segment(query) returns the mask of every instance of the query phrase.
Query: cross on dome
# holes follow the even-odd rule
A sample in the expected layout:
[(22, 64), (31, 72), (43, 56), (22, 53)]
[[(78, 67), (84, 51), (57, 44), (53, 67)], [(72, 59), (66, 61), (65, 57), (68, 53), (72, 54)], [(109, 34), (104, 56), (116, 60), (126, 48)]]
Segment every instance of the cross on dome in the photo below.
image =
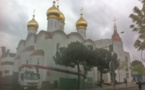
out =
[(81, 13), (83, 13), (83, 8), (81, 6)]
[(35, 8), (33, 12), (33, 17), (35, 17)]
[(59, 7), (59, 0), (57, 0), (57, 3)]
[(117, 18), (116, 20), (115, 16), (113, 22), (114, 20), (114, 28), (117, 28), (116, 24)]
[(114, 16), (114, 20), (113, 20), (115, 24), (117, 20)]

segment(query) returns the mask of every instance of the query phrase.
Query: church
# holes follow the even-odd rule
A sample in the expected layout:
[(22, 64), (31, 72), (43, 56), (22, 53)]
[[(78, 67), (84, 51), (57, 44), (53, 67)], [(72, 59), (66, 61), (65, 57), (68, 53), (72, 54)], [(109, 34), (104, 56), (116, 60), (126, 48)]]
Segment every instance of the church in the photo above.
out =
[[(119, 64), (119, 68), (115, 71), (116, 77), (116, 81), (119, 82), (124, 82), (124, 80), (128, 80), (126, 81), (131, 82), (131, 76), (130, 61), (130, 57), (129, 52), (124, 51), (123, 47), (123, 43), (117, 31), (117, 26), (115, 22), (114, 24), (114, 31), (111, 39), (106, 39), (96, 40), (95, 43), (97, 48), (103, 48), (109, 50), (111, 49), (112, 52), (116, 53), (118, 58)], [(108, 74), (104, 74), (103, 77), (104, 81), (107, 82), (111, 82), (110, 73), (106, 73)], [(116, 21), (115, 18), (114, 20)], [(111, 46), (113, 47), (110, 47)], [(99, 75), (99, 72), (98, 73)]]
[[(59, 5), (55, 5), (56, 1), (53, 1), (53, 6), (48, 9), (46, 13), (47, 19), (47, 28), (46, 30), (42, 30), (39, 32), (37, 32), (39, 26), (38, 22), (35, 19), (35, 14), (33, 15), (32, 20), (29, 21), (27, 25), (27, 32), (28, 30), (27, 36), (25, 40), (21, 40), (18, 45), (16, 55), (14, 59), (14, 72), (18, 72), (19, 68), (20, 67), (24, 64), (38, 65), (48, 67), (51, 69), (49, 70), (43, 69), (39, 69), (40, 77), (40, 86), (44, 83), (48, 81), (52, 84), (57, 84), (56, 86), (62, 83), (62, 82), (68, 85), (67, 82), (69, 80), (77, 79), (77, 68), (72, 68), (59, 65), (55, 64), (54, 59), (53, 61), (53, 56), (55, 56), (56, 52), (57, 51), (59, 47), (66, 47), (69, 43), (78, 41), (83, 43), (85, 45), (91, 45), (95, 48), (102, 48), (110, 50), (109, 49), (109, 45), (113, 44), (113, 52), (117, 53), (119, 62), (120, 62), (120, 68), (116, 71), (116, 80), (122, 82), (126, 78), (130, 83), (131, 81), (131, 70), (129, 69), (130, 65), (130, 57), (129, 53), (124, 51), (123, 47), (123, 43), (117, 32), (117, 26), (118, 25), (114, 24), (114, 32), (111, 39), (107, 39), (97, 40), (94, 41), (90, 39), (86, 39), (86, 32), (88, 24), (86, 20), (83, 17), (83, 12), (80, 13), (80, 18), (77, 20), (76, 25), (77, 32), (72, 32), (69, 34), (64, 33), (65, 17), (63, 14), (59, 9)], [(95, 82), (99, 81), (99, 72), (98, 72), (96, 67), (95, 67), (88, 73), (86, 82), (96, 83)], [(110, 73), (108, 73), (103, 75), (103, 78), (105, 82), (109, 83), (111, 82)], [(80, 66), (81, 72), (83, 73), (84, 71), (82, 66)], [(121, 67), (122, 63), (124, 65), (126, 62), (126, 66)], [(70, 84), (73, 85), (73, 84), (74, 83)]]
[[(26, 64), (38, 65), (45, 66), (53, 69), (49, 70), (41, 69), (40, 70), (39, 69), (41, 81), (40, 79), (40, 85), (45, 81), (49, 81), (50, 83), (59, 82), (59, 79), (64, 78), (77, 78), (77, 69), (76, 67), (74, 68), (67, 67), (59, 65), (56, 65), (53, 59), (53, 56), (55, 56), (56, 52), (59, 47), (67, 46), (69, 43), (78, 41), (81, 42), (86, 45), (91, 45), (94, 47), (96, 47), (95, 42), (90, 39), (86, 39), (86, 37), (87, 21), (83, 18), (83, 14), (81, 11), (80, 18), (76, 23), (77, 32), (73, 32), (69, 34), (65, 34), (64, 29), (65, 21), (65, 17), (61, 11), (59, 10), (59, 6), (56, 7), (55, 2), (54, 0), (53, 2), (53, 6), (48, 9), (46, 14), (47, 16), (47, 30), (41, 30), (37, 35), (37, 32), (39, 25), (37, 21), (35, 20), (35, 16), (34, 14), (32, 20), (29, 21), (27, 25), (28, 29), (28, 34), (26, 40), (21, 40), (18, 45), (15, 59), (16, 67), (17, 68), (13, 69), (17, 71), (21, 65)], [(67, 70), (70, 72), (74, 72), (74, 74), (60, 72), (61, 71), (64, 71)], [(60, 69), (61, 70), (58, 72), (54, 70), (58, 70), (56, 69)], [(81, 67), (81, 70), (83, 74), (83, 67)], [(49, 76), (48, 74), (49, 72)]]

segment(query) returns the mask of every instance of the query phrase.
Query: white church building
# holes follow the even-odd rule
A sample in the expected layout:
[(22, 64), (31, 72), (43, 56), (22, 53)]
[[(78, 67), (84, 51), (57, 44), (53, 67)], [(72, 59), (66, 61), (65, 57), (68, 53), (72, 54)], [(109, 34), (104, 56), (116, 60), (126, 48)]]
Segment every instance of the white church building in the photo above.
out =
[[(114, 31), (111, 39), (106, 39), (96, 40), (95, 43), (97, 48), (100, 48), (109, 49), (107, 50), (112, 49), (113, 52), (117, 54), (118, 59), (119, 63), (119, 68), (115, 71), (116, 75), (116, 80), (119, 82), (124, 82), (124, 81), (126, 78), (128, 82), (131, 82), (131, 76), (130, 61), (130, 56), (128, 52), (124, 51), (123, 47), (123, 43), (117, 31), (117, 26), (115, 22), (114, 25)], [(103, 75), (103, 78), (105, 82), (111, 82), (110, 73), (106, 73), (108, 74)], [(112, 46), (112, 47), (109, 46), (113, 45)]]
[[(72, 68), (59, 65), (55, 64), (54, 59), (53, 61), (53, 56), (55, 56), (56, 52), (59, 47), (66, 47), (69, 43), (78, 41), (81, 42), (86, 45), (91, 45), (96, 48), (104, 48), (109, 50), (109, 45), (113, 44), (113, 50), (116, 54), (117, 53), (120, 64), (127, 62), (126, 66), (120, 67), (120, 69), (116, 70), (116, 80), (119, 81), (123, 82), (124, 78), (128, 78), (128, 82), (131, 82), (131, 72), (129, 68), (130, 66), (130, 57), (129, 53), (124, 51), (123, 47), (123, 43), (117, 32), (117, 27), (115, 23), (114, 28), (114, 33), (112, 37), (112, 39), (108, 39), (98, 40), (94, 41), (90, 39), (86, 39), (86, 37), (87, 21), (83, 18), (83, 14), (81, 11), (80, 18), (76, 23), (76, 26), (77, 32), (72, 32), (69, 34), (64, 33), (65, 17), (63, 14), (59, 9), (59, 8), (58, 4), (56, 7), (54, 0), (52, 7), (50, 7), (47, 11), (46, 16), (47, 14), (47, 28), (46, 30), (42, 30), (39, 32), (37, 32), (39, 25), (35, 19), (35, 15), (34, 14), (32, 20), (29, 21), (27, 25), (28, 29), (28, 33), (26, 39), (20, 41), (17, 47), (17, 50), (16, 55), (14, 59), (15, 64), (14, 68), (14, 72), (18, 71), (20, 66), (24, 64), (40, 65), (43, 66), (50, 67), (50, 70), (42, 69), (39, 70), (40, 76), (40, 84), (41, 86), (43, 82), (48, 81), (51, 83), (60, 83), (60, 79), (72, 79), (76, 78), (77, 80), (77, 68)], [(97, 68), (93, 68), (88, 74), (88, 82), (90, 79), (93, 83), (98, 81), (99, 79), (99, 73), (97, 70)], [(110, 73), (108, 73), (103, 75), (103, 78), (105, 82), (111, 82)], [(83, 74), (83, 67), (80, 68), (82, 72)], [(65, 71), (70, 71), (66, 73)], [(127, 69), (123, 68), (127, 67)]]

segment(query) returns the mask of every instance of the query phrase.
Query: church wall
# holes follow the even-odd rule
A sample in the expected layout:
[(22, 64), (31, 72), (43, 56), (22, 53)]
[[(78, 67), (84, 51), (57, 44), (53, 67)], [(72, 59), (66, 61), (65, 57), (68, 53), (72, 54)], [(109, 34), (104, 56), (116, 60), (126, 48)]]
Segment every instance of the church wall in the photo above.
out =
[(25, 44), (25, 47), (32, 46), (34, 45), (35, 41), (35, 37), (32, 33), (29, 37), (28, 35), (28, 39), (27, 37)]
[[(44, 51), (43, 62), (41, 62), (43, 66), (47, 66), (48, 62), (49, 59), (48, 59), (49, 53), (48, 53), (50, 50), (51, 47), (50, 47), (51, 46), (51, 39), (45, 39), (45, 33), (42, 32), (42, 33), (38, 34), (36, 42), (34, 46), (35, 46), (35, 50), (43, 50)], [(43, 77), (41, 77), (41, 80), (40, 80), (41, 82), (46, 80), (46, 74), (48, 74), (46, 73), (47, 70), (45, 70), (43, 69), (41, 70), (41, 76), (43, 76)], [(37, 56), (32, 56), (32, 58), (35, 60), (35, 59)], [(35, 58), (34, 57), (35, 57)]]
[(59, 22), (59, 26), (60, 30), (64, 31), (64, 23), (63, 22)]
[[(50, 38), (46, 39), (40, 38), (42, 39), (38, 40), (36, 47), (38, 49), (39, 48), (40, 50), (40, 48), (44, 50), (44, 61), (43, 66), (45, 66), (56, 67), (55, 62), (54, 62), (52, 57), (54, 56), (56, 52), (57, 45), (59, 42), (59, 46), (64, 46), (64, 45), (66, 41), (65, 40), (66, 36), (63, 34), (57, 33), (59, 34), (55, 33), (52, 38), (51, 40)], [(48, 80), (49, 78), (50, 76), (52, 80), (53, 79), (55, 78), (52, 78), (56, 76), (53, 74), (54, 72), (50, 70), (42, 70), (43, 74), (42, 72), (43, 76), (42, 81)], [(47, 73), (50, 72), (50, 74), (48, 77)], [(59, 67), (61, 66), (56, 65)], [(55, 74), (58, 75), (58, 74), (59, 73)]]
[(21, 40), (18, 45), (17, 49), (17, 53), (18, 55), (21, 51), (22, 53), (22, 51), (25, 47), (25, 43), (24, 40)]
[(94, 47), (95, 49), (96, 47), (96, 46), (93, 42), (89, 41), (87, 41), (86, 40), (85, 45), (90, 45)]
[[(3, 58), (1, 60), (1, 64), (2, 76), (9, 75), (13, 75), (13, 70), (14, 64), (5, 64), (5, 62), (9, 62), (14, 63), (13, 59), (14, 61), (14, 57), (8, 57), (10, 56)], [(7, 73), (6, 74), (6, 72), (7, 72)]]
[[(48, 66), (49, 66), (57, 68), (62, 68), (60, 69), (75, 71), (76, 73), (77, 69), (76, 67), (74, 68), (66, 67), (68, 68), (64, 67), (66, 66), (56, 65), (52, 57), (56, 54), (57, 46), (59, 42), (59, 47), (68, 46), (66, 45), (72, 41), (72, 40), (77, 41), (80, 39), (81, 42), (83, 40), (79, 37), (78, 36), (75, 40), (73, 37), (70, 37), (68, 40), (67, 37), (62, 33), (55, 33), (52, 38), (51, 40), (50, 38), (43, 40), (39, 40), (41, 41), (37, 43), (36, 48), (39, 47), (39, 49), (43, 47), (42, 46), (45, 42), (45, 46), (43, 46), (44, 54), (44, 63), (45, 61), (44, 66)], [(50, 80), (48, 81), (53, 82), (54, 80), (58, 80), (60, 77), (63, 78), (68, 78), (66, 77), (71, 78), (77, 78), (77, 75), (68, 74), (54, 71), (48, 70), (48, 71), (46, 70), (42, 70), (45, 72), (41, 74), (43, 74), (43, 77), (45, 73), (45, 77), (42, 78), (46, 78), (42, 80)], [(48, 76), (47, 74), (49, 71), (50, 75)], [(82, 71), (83, 72), (82, 66), (80, 66)], [(38, 45), (39, 44), (41, 45)], [(46, 64), (47, 62), (47, 65)]]
[(33, 30), (29, 29), (28, 31), (28, 35), (31, 34), (36, 34), (37, 30)]
[[(53, 50), (49, 50), (53, 52), (51, 52), (52, 54), (52, 56), (50, 56), (52, 64), (51, 66), (54, 67), (59, 68), (64, 70), (68, 70), (68, 66), (67, 69), (65, 66), (57, 65), (55, 63), (52, 57), (55, 56), (56, 52), (56, 50), (60, 47), (67, 46), (68, 43), (67, 42), (68, 39), (67, 38), (64, 34), (60, 32), (61, 33), (55, 33), (52, 40), (52, 44), (53, 48), (52, 46)], [(59, 78), (65, 78), (69, 77), (69, 75), (65, 73), (53, 71), (50, 71), (51, 74), (49, 78), (47, 78), (53, 81), (55, 80), (59, 80)]]
[(69, 42), (68, 43), (79, 41), (77, 42), (84, 42), (83, 38), (77, 34), (75, 34), (77, 35), (73, 34), (69, 36)]
[(21, 56), (20, 62), (20, 66), (24, 64), (28, 64), (27, 63), (30, 59), (30, 55), (34, 52), (32, 51), (26, 51), (22, 53)]
[(129, 77), (127, 78), (130, 83), (132, 79), (131, 75), (131, 71), (130, 67), (131, 67), (130, 55), (127, 51), (126, 53), (125, 51), (128, 63), (128, 71)]
[(101, 48), (108, 49), (108, 46), (111, 45), (112, 45), (112, 41), (109, 39), (102, 39), (100, 40), (96, 40), (95, 43), (97, 48)]
[(82, 36), (85, 40), (86, 36), (86, 30), (84, 28), (80, 28), (77, 30), (80, 35), (82, 35)]

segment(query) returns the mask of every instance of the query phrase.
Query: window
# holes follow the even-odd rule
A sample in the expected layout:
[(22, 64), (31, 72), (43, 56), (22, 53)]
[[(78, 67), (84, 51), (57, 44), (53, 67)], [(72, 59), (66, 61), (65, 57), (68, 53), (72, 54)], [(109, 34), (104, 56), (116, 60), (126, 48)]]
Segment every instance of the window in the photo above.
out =
[(4, 72), (5, 74), (9, 74), (9, 70), (5, 70)]
[(14, 62), (6, 61), (7, 62), (2, 62), (1, 65), (14, 65)]
[(60, 26), (60, 30), (63, 30), (62, 26)]
[(27, 59), (27, 63), (28, 65), (28, 61)]
[(56, 26), (56, 21), (55, 23), (55, 28)]
[(39, 58), (37, 58), (37, 65), (39, 65)]
[(49, 27), (52, 27), (52, 20), (51, 22), (51, 26)]

